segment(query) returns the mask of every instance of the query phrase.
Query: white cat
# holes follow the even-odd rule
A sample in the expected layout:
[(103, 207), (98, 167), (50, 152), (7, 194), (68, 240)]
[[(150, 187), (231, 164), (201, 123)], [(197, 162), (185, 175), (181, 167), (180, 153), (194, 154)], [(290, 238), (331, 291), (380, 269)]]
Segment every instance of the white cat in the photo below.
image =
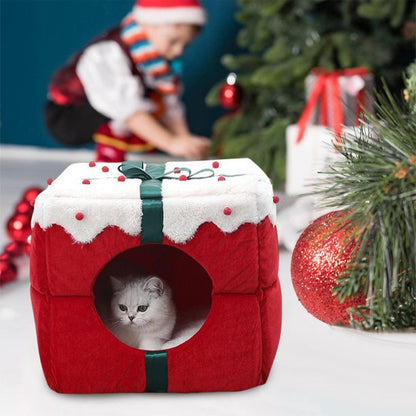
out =
[(136, 276), (118, 277), (110, 276), (113, 292), (111, 303), (111, 316), (106, 325), (114, 335), (129, 346), (145, 350), (161, 350), (163, 345), (171, 339), (176, 320), (176, 312), (172, 297), (171, 289), (161, 278), (154, 276)]

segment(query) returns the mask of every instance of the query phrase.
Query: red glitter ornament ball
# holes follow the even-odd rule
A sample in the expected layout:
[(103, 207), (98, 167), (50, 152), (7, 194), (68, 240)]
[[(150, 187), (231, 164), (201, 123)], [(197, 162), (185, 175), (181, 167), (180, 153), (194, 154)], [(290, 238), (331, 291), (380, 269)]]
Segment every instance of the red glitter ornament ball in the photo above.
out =
[(357, 243), (351, 238), (351, 232), (346, 229), (340, 229), (340, 221), (347, 214), (342, 211), (335, 211), (318, 218), (304, 231), (297, 242), (293, 252), (291, 266), (292, 282), (299, 300), (309, 313), (318, 319), (328, 324), (340, 324), (349, 325), (349, 315), (346, 309), (365, 304), (365, 296), (360, 296), (348, 299), (342, 304), (332, 292), (337, 281), (345, 270)]
[(33, 208), (36, 197), (43, 191), (43, 189), (36, 187), (32, 187), (34, 188), (29, 188), (25, 191), (23, 196), (23, 200), (26, 201), (27, 201)]
[(9, 219), (7, 223), (7, 233), (10, 238), (14, 241), (25, 242), (31, 233), (31, 220), (30, 216), (23, 214), (16, 214)]
[(241, 86), (236, 82), (237, 78), (235, 73), (230, 73), (227, 78), (227, 82), (220, 88), (219, 93), (219, 101), (222, 107), (228, 110), (235, 110), (239, 108), (241, 104), (243, 97), (243, 92)]
[(15, 265), (10, 261), (4, 260), (0, 260), (0, 285), (7, 283), (16, 279), (17, 277), (17, 269)]

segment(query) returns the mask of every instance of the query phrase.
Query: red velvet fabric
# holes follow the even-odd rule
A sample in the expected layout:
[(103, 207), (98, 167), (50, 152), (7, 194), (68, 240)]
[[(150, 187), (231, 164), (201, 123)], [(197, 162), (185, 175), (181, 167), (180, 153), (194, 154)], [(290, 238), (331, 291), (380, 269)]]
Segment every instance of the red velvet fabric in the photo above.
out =
[(144, 391), (146, 382), (144, 356), (144, 351), (133, 348), (121, 343), (104, 325), (97, 314), (92, 297), (64, 297), (41, 295), (33, 287), (31, 293), (32, 301), (34, 306), (39, 348), (43, 368), (48, 384), (53, 390), (63, 393), (99, 393), (122, 392), (139, 392)]
[(45, 376), (50, 387), (58, 392), (73, 393), (144, 392), (146, 382), (144, 351), (132, 348), (119, 341), (103, 324), (94, 305), (97, 290), (105, 287), (108, 275), (119, 269), (127, 270), (138, 265), (169, 280), (180, 316), (201, 305), (211, 307), (207, 320), (200, 331), (191, 339), (178, 347), (168, 350), (168, 391), (178, 392), (243, 390), (264, 383), (267, 379), (279, 342), (281, 322), (281, 294), (277, 278), (278, 254), (276, 227), (267, 218), (257, 225), (246, 223), (233, 233), (226, 234), (211, 223), (203, 224), (192, 239), (185, 244), (176, 244), (165, 237), (162, 245), (152, 244), (140, 246), (140, 236), (131, 237), (116, 227), (108, 227), (89, 244), (79, 244), (61, 227), (56, 225), (44, 230), (35, 224), (32, 235), (31, 274), (32, 298), (40, 355)]

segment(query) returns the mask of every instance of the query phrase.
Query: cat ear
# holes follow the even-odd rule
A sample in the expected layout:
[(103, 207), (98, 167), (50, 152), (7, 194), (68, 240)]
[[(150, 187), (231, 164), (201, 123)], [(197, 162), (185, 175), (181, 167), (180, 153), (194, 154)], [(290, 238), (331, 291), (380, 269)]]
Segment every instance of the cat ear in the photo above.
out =
[(150, 277), (145, 284), (144, 289), (144, 290), (148, 292), (156, 297), (160, 297), (164, 292), (164, 285), (162, 280), (157, 277)]
[(115, 291), (119, 291), (123, 289), (125, 285), (123, 280), (119, 278), (112, 276), (110, 276), (111, 285), (113, 290)]

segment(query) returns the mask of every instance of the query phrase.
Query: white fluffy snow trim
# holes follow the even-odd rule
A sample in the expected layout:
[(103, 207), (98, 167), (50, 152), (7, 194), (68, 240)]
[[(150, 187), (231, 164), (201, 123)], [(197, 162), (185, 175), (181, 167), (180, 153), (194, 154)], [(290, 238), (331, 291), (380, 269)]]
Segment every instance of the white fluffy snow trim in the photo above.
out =
[[(257, 224), (268, 216), (272, 224), (276, 224), (276, 208), (273, 202), (273, 190), (269, 179), (260, 168), (249, 159), (219, 160), (219, 167), (214, 170), (215, 176), (211, 178), (182, 181), (165, 179), (162, 183), (163, 213), (163, 234), (176, 243), (184, 243), (193, 237), (198, 228), (204, 223), (211, 222), (226, 233), (231, 233), (246, 223)], [(55, 224), (62, 226), (78, 243), (89, 243), (108, 226), (116, 226), (130, 235), (137, 235), (141, 233), (142, 213), (142, 202), (140, 198), (141, 179), (127, 179), (121, 182), (117, 180), (120, 175), (118, 169), (119, 163), (98, 163), (92, 168), (86, 163), (78, 163), (70, 166), (43, 192), (37, 197), (32, 222), (32, 227), (37, 223), (43, 230)], [(212, 168), (212, 160), (199, 162), (170, 162), (166, 164), (165, 172), (184, 167), (196, 172), (201, 169)], [(220, 175), (225, 175), (225, 181), (217, 181)], [(83, 219), (77, 219), (77, 213), (83, 214)], [(224, 208), (231, 209), (231, 213), (225, 214)], [(108, 172), (101, 171), (104, 166), (109, 168)], [(90, 180), (89, 184), (82, 184), (84, 179)], [(242, 176), (226, 177), (238, 174)]]
[(184, 23), (193, 24), (201, 26), (205, 25), (207, 19), (205, 10), (201, 7), (182, 7), (168, 8), (170, 7), (162, 8), (153, 8), (136, 6), (133, 10), (133, 14), (137, 22), (141, 23), (158, 25), (167, 24), (179, 24)]
[[(117, 226), (130, 235), (138, 235), (141, 229), (142, 203), (139, 190), (141, 181), (127, 180), (119, 183), (118, 178), (121, 174), (117, 169), (120, 163), (96, 163), (95, 167), (90, 167), (88, 163), (79, 163), (71, 165), (44, 191), (36, 198), (34, 212), (32, 218), (32, 227), (37, 223), (43, 230), (53, 225), (61, 225), (77, 242), (84, 243), (91, 242), (106, 226)], [(82, 213), (85, 217), (80, 221), (76, 217), (77, 213)], [(91, 184), (83, 184), (83, 179), (88, 179)], [(101, 171), (104, 166), (109, 168), (108, 172)]]
[[(192, 238), (200, 225), (209, 221), (226, 233), (235, 232), (243, 224), (248, 223), (257, 224), (268, 216), (274, 225), (276, 221), (276, 207), (273, 201), (273, 190), (269, 179), (257, 165), (249, 159), (230, 159), (219, 161), (219, 167), (214, 170), (216, 176), (206, 179), (194, 179), (182, 182), (182, 181), (165, 180), (162, 184), (162, 192), (164, 212), (163, 234), (176, 243), (183, 243)], [(187, 167), (193, 172), (207, 168), (212, 168), (212, 160), (202, 162), (167, 162), (166, 171), (170, 171), (177, 167)], [(231, 208), (231, 215), (224, 215), (224, 208)], [(225, 181), (218, 181), (218, 177), (224, 175)], [(240, 173), (241, 176), (228, 177), (225, 175), (235, 175)]]

